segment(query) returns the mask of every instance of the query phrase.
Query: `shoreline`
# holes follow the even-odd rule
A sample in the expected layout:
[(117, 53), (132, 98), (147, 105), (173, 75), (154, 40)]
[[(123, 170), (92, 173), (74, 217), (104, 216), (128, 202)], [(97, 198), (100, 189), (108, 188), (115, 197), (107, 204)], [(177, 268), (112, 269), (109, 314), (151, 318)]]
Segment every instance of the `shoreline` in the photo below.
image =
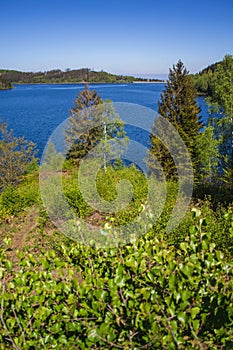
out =
[(85, 85), (85, 84), (89, 85), (94, 84), (117, 84), (115, 85), (124, 84), (163, 84), (167, 82), (165, 81), (134, 81), (128, 82), (130, 81), (111, 82), (89, 82), (84, 81), (80, 82), (37, 82), (39, 83), (33, 82), (14, 82), (11, 84), (16, 85), (65, 85), (80, 84)]
[(149, 84), (162, 84), (168, 82), (166, 80), (163, 80), (159, 81), (135, 81), (132, 83), (136, 84), (140, 84), (144, 83)]
[(51, 85), (65, 85), (80, 84), (84, 85), (85, 84), (120, 84), (132, 84), (133, 82), (124, 81), (120, 82), (87, 82), (84, 81), (80, 82), (37, 82), (39, 83), (33, 82), (16, 82), (11, 84), (16, 85)]

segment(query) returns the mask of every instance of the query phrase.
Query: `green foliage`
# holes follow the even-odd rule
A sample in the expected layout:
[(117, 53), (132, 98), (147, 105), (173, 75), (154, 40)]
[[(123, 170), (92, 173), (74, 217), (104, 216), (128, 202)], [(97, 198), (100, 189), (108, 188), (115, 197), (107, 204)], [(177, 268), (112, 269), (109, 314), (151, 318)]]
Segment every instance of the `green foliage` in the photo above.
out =
[(93, 212), (92, 208), (84, 200), (79, 187), (78, 182), (78, 172), (74, 169), (70, 175), (63, 178), (63, 182), (64, 194), (66, 197), (68, 202), (75, 210), (80, 217), (83, 218), (89, 215)]
[(121, 82), (131, 83), (135, 81), (162, 81), (158, 79), (148, 79), (138, 78), (131, 76), (127, 76), (111, 74), (104, 71), (99, 71), (99, 72), (86, 68), (72, 70), (68, 68), (64, 71), (59, 69), (42, 72), (24, 72), (12, 70), (0, 70), (0, 74), (3, 79), (17, 83), (82, 83), (86, 82), (93, 83), (123, 83)]
[(12, 186), (8, 186), (10, 187), (6, 187), (2, 192), (0, 198), (0, 211), (2, 215), (2, 216), (15, 215), (19, 213), (22, 210), (23, 206), (20, 196), (18, 192), (17, 188), (16, 188)]
[[(223, 60), (207, 68), (193, 77), (195, 85), (199, 92), (204, 92), (208, 97), (206, 100), (210, 107), (210, 112), (213, 117), (209, 119), (209, 124), (214, 130), (215, 135), (210, 140), (210, 144), (214, 144), (215, 140), (218, 140), (219, 156), (215, 158), (218, 162), (218, 168), (223, 171), (223, 177), (220, 171), (216, 172), (220, 180), (225, 182), (228, 188), (228, 192), (232, 192), (233, 186), (233, 141), (232, 137), (233, 127), (233, 102), (233, 89), (232, 85), (233, 77), (233, 57), (230, 55), (226, 55)], [(205, 84), (205, 87), (201, 86)]]
[(102, 250), (82, 246), (76, 243), (69, 246), (60, 246), (60, 257), (53, 251), (49, 251), (39, 256), (21, 254), (19, 262), (20, 269), (12, 271), (12, 263), (6, 257), (4, 249), (1, 253), (0, 282), (0, 348), (5, 350), (14, 348), (25, 349), (62, 349), (66, 348), (75, 349), (130, 349), (134, 348), (161, 349), (220, 349), (231, 349), (233, 345), (233, 265), (225, 261), (224, 254), (216, 248), (211, 239), (210, 226), (199, 210), (195, 209), (193, 213), (193, 225), (189, 227), (186, 238), (182, 241), (177, 249), (167, 244), (161, 235), (151, 238), (146, 235), (133, 244), (129, 244), (121, 248)]
[(62, 155), (61, 153), (57, 153), (53, 143), (50, 142), (47, 147), (43, 156), (43, 161), (41, 165), (41, 171), (49, 170), (54, 171), (60, 170), (63, 168), (63, 164), (65, 159)]
[[(216, 245), (216, 249), (222, 250), (227, 258), (227, 259), (231, 260), (233, 252), (233, 238), (229, 234), (231, 228), (231, 224), (230, 220), (232, 211), (231, 206), (225, 206), (218, 204), (216, 208), (214, 208), (212, 203), (208, 197), (205, 197), (204, 200), (196, 202), (196, 208), (202, 211), (202, 216), (205, 217), (205, 220), (211, 228), (211, 241)], [(177, 247), (185, 238), (189, 229), (189, 227), (195, 224), (195, 221), (191, 212), (189, 210), (180, 224), (172, 233), (166, 234), (166, 238), (170, 244), (173, 244)], [(155, 225), (154, 234), (159, 230), (164, 230), (164, 225)], [(226, 220), (226, 215), (229, 214), (229, 220)]]
[(117, 191), (117, 185), (120, 181), (125, 180), (129, 182), (132, 186), (133, 195), (127, 206), (123, 209), (107, 217), (107, 219), (112, 226), (125, 225), (132, 221), (139, 214), (143, 207), (143, 204), (146, 202), (148, 194), (148, 184), (144, 174), (139, 170), (133, 166), (120, 168), (116, 167), (114, 168), (110, 166), (108, 167), (106, 173), (103, 169), (99, 171), (97, 176), (96, 183), (97, 190), (100, 196), (107, 201), (110, 202), (116, 199), (119, 194)]
[(41, 201), (39, 190), (38, 178), (38, 174), (36, 171), (35, 173), (28, 175), (25, 176), (23, 181), (22, 182), (17, 188), (20, 198), (20, 200), (24, 208), (27, 207), (31, 206), (35, 204), (39, 204)]
[(103, 132), (103, 128), (101, 131), (96, 125), (99, 115), (95, 113), (95, 107), (103, 102), (100, 97), (95, 90), (90, 90), (87, 85), (84, 90), (80, 92), (75, 101), (74, 107), (70, 113), (69, 122), (68, 126), (65, 131), (66, 142), (68, 150), (67, 157), (69, 159), (78, 159), (83, 157), (96, 145), (100, 138)]
[[(212, 64), (205, 68), (197, 74), (191, 75), (194, 85), (198, 92), (198, 94), (211, 97), (214, 93), (214, 87), (218, 72), (220, 70), (225, 67), (224, 66), (224, 62), (224, 58), (222, 61)], [(231, 55), (226, 55), (229, 56)]]
[[(200, 109), (196, 101), (196, 91), (188, 72), (181, 61), (180, 61), (170, 69), (169, 78), (166, 86), (161, 96), (161, 100), (159, 103), (159, 109), (158, 111), (161, 116), (167, 120), (176, 128), (187, 147), (194, 163), (196, 160), (196, 135), (201, 127), (200, 116), (199, 118)], [(151, 168), (154, 168), (153, 159), (150, 155), (155, 156), (162, 166), (167, 177), (177, 177), (174, 161), (161, 140), (156, 135), (155, 131), (151, 136), (151, 146), (148, 163)], [(156, 128), (155, 123), (152, 127), (152, 132)]]
[(193, 83), (199, 95), (209, 96), (212, 95), (213, 91), (213, 84), (214, 74), (212, 70), (211, 69), (207, 69), (207, 72), (206, 70), (191, 76), (192, 78)]
[(207, 100), (211, 108), (212, 113), (217, 113), (221, 116), (217, 119), (213, 119), (211, 123), (214, 123), (215, 129), (216, 134), (219, 140), (220, 146), (220, 150), (221, 158), (220, 167), (224, 170), (225, 174), (225, 178), (231, 190), (233, 189), (233, 83), (233, 56), (229, 55), (226, 55), (220, 66), (219, 64), (216, 70), (213, 85), (213, 93), (211, 97)]
[[(75, 101), (74, 107), (71, 111), (67, 128), (65, 130), (65, 135), (67, 147), (67, 159), (73, 159), (78, 161), (85, 156), (98, 145), (99, 147), (97, 152), (102, 153), (104, 160), (104, 165), (106, 168), (107, 157), (111, 157), (125, 144), (124, 140), (126, 140), (125, 134), (123, 130), (123, 122), (115, 112), (111, 102), (109, 101), (103, 102), (95, 90), (90, 90), (87, 85), (84, 90), (80, 92)], [(114, 141), (121, 138), (121, 143), (119, 142), (117, 146), (111, 142), (114, 137)], [(114, 153), (114, 148), (116, 149)]]
[(22, 177), (28, 170), (28, 166), (30, 163), (35, 161), (35, 145), (31, 142), (29, 142), (22, 137), (18, 137), (18, 138), (14, 136), (12, 130), (8, 131), (6, 123), (0, 123), (0, 190), (7, 186), (14, 185), (19, 183)]
[(196, 162), (195, 166), (197, 175), (197, 181), (203, 183), (208, 182), (210, 183), (215, 181), (218, 172), (219, 160), (220, 156), (218, 148), (219, 142), (215, 136), (215, 132), (213, 126), (209, 125), (203, 128), (203, 130), (198, 133), (196, 137)]
[(120, 181), (125, 180), (130, 182), (133, 187), (133, 196), (125, 208), (111, 215), (101, 212), (95, 212), (92, 208), (84, 199), (81, 191), (79, 187), (78, 171), (74, 170), (68, 175), (63, 177), (63, 185), (64, 193), (69, 203), (81, 218), (87, 218), (93, 214), (97, 214), (100, 221), (96, 224), (103, 225), (107, 223), (112, 226), (116, 226), (126, 224), (135, 218), (143, 208), (142, 205), (146, 202), (148, 194), (148, 187), (147, 180), (142, 172), (133, 166), (127, 167), (121, 167), (108, 165), (106, 169), (100, 169), (96, 178), (96, 189), (100, 197), (108, 202), (111, 202), (115, 200), (119, 194), (117, 191), (117, 186)]
[(24, 177), (24, 179), (20, 185), (16, 187), (11, 185), (4, 188), (0, 195), (0, 217), (5, 218), (11, 215), (18, 215), (22, 212), (24, 208), (40, 203), (40, 199), (37, 173), (33, 174), (29, 174)]

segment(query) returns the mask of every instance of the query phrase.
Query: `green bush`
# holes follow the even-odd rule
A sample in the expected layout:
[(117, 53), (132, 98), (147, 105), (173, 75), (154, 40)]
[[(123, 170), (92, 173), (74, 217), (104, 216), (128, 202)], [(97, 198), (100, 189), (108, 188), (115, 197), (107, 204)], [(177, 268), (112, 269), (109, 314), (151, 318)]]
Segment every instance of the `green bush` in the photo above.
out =
[(92, 208), (84, 200), (78, 185), (78, 173), (74, 170), (71, 175), (71, 176), (66, 179), (64, 177), (63, 181), (64, 195), (65, 195), (68, 202), (72, 208), (74, 208), (78, 215), (78, 216), (83, 217), (82, 218), (92, 214)]
[(31, 177), (31, 175), (26, 175), (24, 179), (19, 186), (9, 186), (3, 189), (3, 190), (0, 194), (0, 211), (1, 217), (6, 217), (10, 215), (19, 215), (24, 208), (40, 202), (39, 189), (37, 175), (36, 177), (34, 173)]
[[(232, 260), (233, 248), (233, 236), (229, 233), (231, 229), (232, 221), (232, 207), (230, 206), (226, 208), (222, 205), (220, 205), (214, 209), (212, 208), (212, 204), (206, 197), (205, 201), (200, 201), (196, 203), (196, 207), (200, 209), (202, 213), (202, 215), (206, 217), (206, 221), (208, 221), (208, 226), (211, 227), (211, 238), (212, 242), (216, 244), (216, 248), (222, 250), (228, 259)], [(173, 244), (177, 247), (185, 238), (189, 229), (190, 225), (194, 225), (194, 219), (191, 211), (189, 210), (182, 221), (179, 225), (172, 233), (166, 234), (166, 238), (170, 244)], [(158, 229), (158, 225), (155, 225), (155, 233)]]
[(0, 198), (0, 211), (2, 215), (3, 216), (12, 215), (16, 215), (22, 210), (23, 206), (23, 204), (17, 188), (12, 186), (7, 186), (2, 192)]
[[(133, 188), (133, 197), (128, 206), (124, 209), (112, 215), (112, 218), (106, 217), (105, 213), (101, 213), (104, 219), (110, 220), (114, 225), (125, 224), (137, 216), (141, 209), (141, 204), (145, 202), (148, 194), (147, 181), (143, 173), (134, 167), (118, 167), (107, 166), (107, 173), (102, 168), (98, 173), (96, 179), (96, 190), (101, 198), (108, 202), (110, 202), (116, 199), (118, 195), (117, 190), (117, 184), (122, 180), (128, 180), (131, 184)], [(91, 215), (94, 211), (88, 203), (84, 199), (78, 183), (78, 173), (74, 170), (70, 176), (63, 178), (63, 183), (64, 193), (68, 202), (76, 211), (80, 217), (86, 217)]]
[[(98, 250), (75, 243), (68, 246), (61, 246), (59, 256), (52, 250), (37, 257), (32, 255), (25, 256), (21, 255), (19, 264), (20, 268), (16, 271), (12, 270), (12, 264), (1, 252), (0, 285), (1, 290), (0, 303), (0, 349), (80, 349), (233, 349), (233, 265), (225, 261), (224, 254), (214, 246), (211, 236), (211, 226), (196, 208), (193, 212), (193, 225), (189, 227), (189, 231), (177, 249), (172, 245), (168, 245), (161, 234), (152, 239), (149, 235), (141, 237), (135, 244), (129, 244), (121, 248)], [(231, 216), (224, 219), (232, 221)]]
[(97, 176), (96, 183), (97, 190), (101, 198), (109, 202), (115, 200), (120, 195), (117, 191), (117, 186), (122, 180), (126, 180), (131, 184), (132, 188), (132, 198), (126, 207), (112, 215), (108, 218), (113, 226), (123, 225), (127, 224), (135, 218), (136, 218), (142, 209), (142, 205), (146, 202), (148, 194), (148, 187), (147, 180), (144, 174), (134, 166), (126, 167), (119, 163), (119, 165), (112, 166), (107, 167), (107, 171), (102, 170), (98, 172)]

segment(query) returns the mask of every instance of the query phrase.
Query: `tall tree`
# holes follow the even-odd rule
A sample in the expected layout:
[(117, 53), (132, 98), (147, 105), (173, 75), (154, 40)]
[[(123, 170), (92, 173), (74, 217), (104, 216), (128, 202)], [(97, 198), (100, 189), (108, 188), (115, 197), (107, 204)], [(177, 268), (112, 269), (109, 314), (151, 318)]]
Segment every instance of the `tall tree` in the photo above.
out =
[(217, 67), (215, 73), (215, 77), (213, 83), (213, 94), (207, 100), (213, 112), (217, 112), (220, 117), (213, 120), (215, 125), (217, 135), (220, 142), (220, 147), (221, 161), (220, 165), (223, 170), (225, 174), (225, 178), (232, 189), (233, 187), (233, 56), (229, 55), (226, 55), (222, 62)]
[(96, 90), (90, 90), (87, 84), (86, 87), (78, 95), (75, 100), (74, 106), (70, 112), (69, 123), (65, 131), (65, 137), (68, 150), (67, 155), (67, 159), (74, 159), (78, 160), (85, 156), (97, 143), (100, 137), (101, 131), (99, 128), (95, 128), (94, 125), (96, 121), (96, 115), (93, 114), (95, 105), (96, 106), (103, 103), (101, 97), (97, 94)]
[[(158, 105), (159, 106), (158, 110), (159, 114), (173, 125), (179, 133), (186, 145), (189, 151), (194, 165), (197, 161), (196, 136), (202, 125), (199, 114), (200, 110), (196, 100), (197, 95), (191, 78), (183, 63), (179, 60), (177, 64), (172, 66), (174, 67), (169, 70), (169, 75), (167, 84), (161, 95), (161, 99)], [(149, 154), (155, 156), (162, 166), (167, 177), (171, 177), (176, 176), (176, 171), (174, 161), (166, 148), (158, 138), (152, 133), (151, 136), (151, 147)], [(150, 161), (150, 156), (148, 164), (153, 168), (153, 161)], [(152, 126), (152, 131), (153, 129), (155, 126)]]
[(16, 184), (20, 182), (22, 176), (27, 169), (29, 163), (35, 160), (35, 156), (36, 152), (34, 143), (29, 142), (22, 137), (18, 137), (18, 138), (14, 136), (12, 130), (8, 131), (7, 124), (0, 121), (0, 190), (8, 186)]
[[(116, 149), (126, 145), (126, 139), (123, 127), (123, 122), (115, 112), (111, 101), (104, 102), (95, 90), (90, 90), (87, 85), (84, 90), (80, 92), (75, 101), (75, 105), (71, 112), (68, 125), (65, 131), (65, 137), (68, 150), (67, 153), (67, 158), (72, 159), (79, 162), (79, 160), (88, 154), (93, 148), (99, 144), (99, 151), (102, 150), (104, 161), (104, 166), (106, 169), (106, 162), (108, 157), (114, 153), (119, 154)], [(111, 142), (111, 138), (121, 138), (121, 141), (116, 145)]]

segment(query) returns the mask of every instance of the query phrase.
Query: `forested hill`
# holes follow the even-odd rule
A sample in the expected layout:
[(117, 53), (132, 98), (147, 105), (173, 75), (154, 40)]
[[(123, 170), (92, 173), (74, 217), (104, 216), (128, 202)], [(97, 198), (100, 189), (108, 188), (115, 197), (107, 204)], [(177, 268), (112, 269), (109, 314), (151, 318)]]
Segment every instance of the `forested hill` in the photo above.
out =
[(199, 75), (202, 75), (210, 72), (214, 73), (219, 65), (221, 65), (222, 61), (219, 61), (207, 66), (206, 68), (202, 69), (199, 73)]
[(192, 75), (193, 81), (196, 88), (199, 94), (203, 95), (212, 96), (213, 88), (213, 82), (216, 75), (216, 70), (223, 65), (223, 61), (221, 61), (212, 64), (201, 70), (199, 73)]
[[(59, 69), (49, 71), (41, 72), (24, 72), (13, 70), (0, 70), (0, 73), (3, 78), (13, 83), (67, 83), (86, 82), (93, 83), (91, 82), (104, 83), (120, 83), (125, 82), (144, 81), (148, 81), (148, 79), (136, 78), (132, 76), (117, 75), (101, 71), (98, 72), (87, 68), (73, 70), (67, 69), (63, 71)], [(155, 79), (149, 79), (149, 81), (159, 81), (161, 80)]]

